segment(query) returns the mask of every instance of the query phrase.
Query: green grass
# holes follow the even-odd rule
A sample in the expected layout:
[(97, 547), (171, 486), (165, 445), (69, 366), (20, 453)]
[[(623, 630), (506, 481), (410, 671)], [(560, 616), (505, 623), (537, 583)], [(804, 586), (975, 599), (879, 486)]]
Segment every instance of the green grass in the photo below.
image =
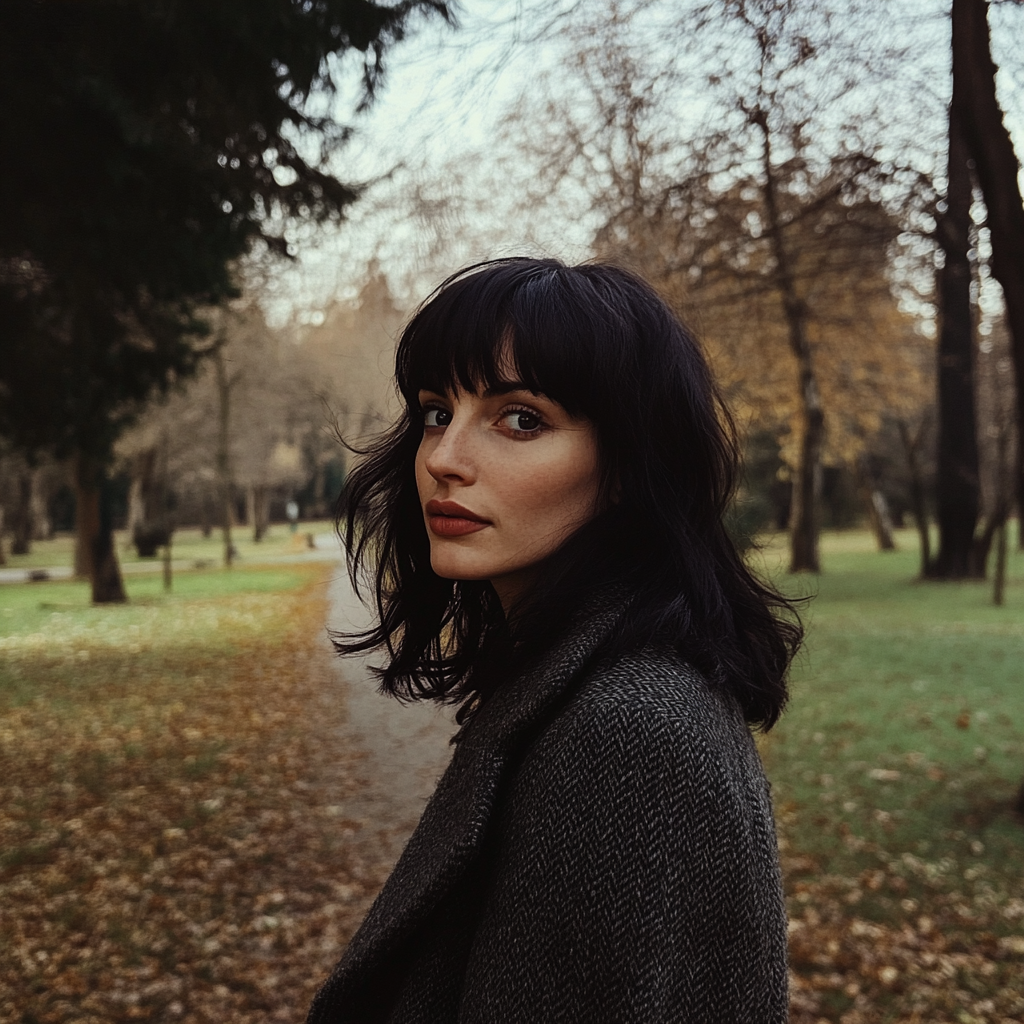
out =
[[(789, 577), (784, 572), (784, 540), (775, 538), (763, 551), (764, 562), (789, 593), (815, 595), (803, 610), (809, 639), (792, 675), (792, 703), (779, 725), (761, 742), (778, 815), (793, 931), (794, 1022), (993, 1021), (1024, 1019), (1016, 944), (1024, 926), (1024, 824), (1010, 809), (1024, 770), (1024, 556), (1014, 553), (1004, 607), (992, 606), (990, 583), (920, 583), (913, 535), (901, 533), (899, 552), (879, 554), (866, 531), (826, 534), (821, 577)], [(130, 604), (92, 608), (86, 583), (56, 582), (0, 586), (0, 788), (13, 830), (0, 857), (0, 877), (13, 880), (0, 899), (19, 899), (19, 920), (47, 922), (31, 940), (51, 958), (79, 956), (68, 935), (91, 930), (90, 951), (113, 929), (125, 964), (136, 955), (134, 933), (117, 933), (120, 896), (102, 887), (133, 867), (180, 858), (184, 878), (173, 921), (204, 920), (222, 893), (209, 866), (225, 855), (222, 841), (261, 842), (275, 820), (287, 878), (314, 877), (326, 859), (311, 839), (306, 867), (294, 868), (296, 822), (284, 814), (304, 791), (284, 786), (306, 776), (312, 749), (325, 749), (333, 762), (346, 753), (329, 742), (305, 748), (286, 729), (309, 713), (302, 687), (324, 608), (309, 596), (322, 593), (324, 565), (258, 564), (251, 543), (238, 567), (175, 572), (173, 593), (164, 594), (159, 574), (125, 575)], [(36, 960), (23, 957), (10, 989), (42, 1001), (53, 988)], [(191, 962), (200, 981), (214, 963), (195, 938), (173, 932), (174, 963)], [(223, 877), (265, 890), (270, 853), (254, 844), (245, 867)], [(149, 913), (150, 963), (156, 965), (174, 925)], [(290, 557), (301, 543), (283, 530), (257, 549), (262, 557)], [(218, 542), (185, 536), (177, 553), (217, 559)], [(254, 918), (263, 904), (226, 904), (224, 929)], [(112, 969), (102, 952), (82, 972)], [(256, 963), (249, 947), (239, 946), (236, 963)], [(308, 954), (302, 951), (296, 977), (309, 975)], [(92, 816), (101, 806), (119, 818)], [(264, 808), (281, 810), (263, 824)], [(286, 739), (295, 749), (281, 760)], [(997, 1010), (978, 1010), (990, 998)]]
[(164, 592), (159, 575), (129, 575), (124, 579), (130, 602), (122, 605), (91, 606), (89, 583), (77, 581), (6, 584), (0, 588), (0, 705), (21, 705), (42, 696), (65, 703), (112, 672), (115, 679), (126, 673), (137, 681), (164, 676), (183, 650), (210, 653), (229, 653), (251, 643), (254, 636), (270, 640), (288, 625), (267, 614), (267, 598), (275, 594), (292, 592), (309, 583), (311, 567), (303, 565), (221, 569), (175, 573), (172, 592)]
[(83, 631), (102, 633), (106, 629), (124, 629), (150, 621), (162, 608), (170, 612), (169, 625), (172, 631), (198, 630), (197, 639), (206, 641), (205, 627), (216, 627), (202, 616), (189, 615), (189, 605), (245, 594), (261, 594), (294, 589), (309, 579), (300, 567), (265, 567), (179, 571), (174, 573), (171, 592), (164, 591), (160, 575), (129, 575), (124, 579), (129, 601), (126, 605), (91, 606), (89, 582), (72, 580), (0, 585), (0, 638), (44, 632), (56, 641), (64, 641)]
[[(867, 877), (882, 864), (906, 880), (905, 892), (870, 893), (858, 913), (883, 919), (899, 917), (900, 896), (912, 903), (924, 888), (1002, 899), (1022, 894), (1024, 823), (1010, 808), (1024, 774), (1024, 554), (1013, 554), (1004, 607), (992, 605), (991, 582), (939, 583), (917, 581), (918, 556), (912, 533), (902, 533), (897, 553), (877, 553), (866, 531), (825, 536), (821, 577), (773, 576), (790, 594), (815, 594), (803, 612), (809, 638), (792, 676), (792, 701), (784, 718), (763, 745), (786, 846), (806, 857), (806, 872)], [(770, 571), (780, 563), (782, 541), (772, 541), (763, 554)]]
[[(325, 520), (299, 523), (294, 535), (287, 525), (273, 524), (259, 543), (253, 542), (251, 529), (241, 526), (232, 529), (232, 540), (241, 562), (257, 564), (261, 560), (303, 551), (306, 533), (318, 534), (330, 531), (333, 524)], [(6, 569), (24, 569), (72, 565), (75, 537), (68, 532), (46, 541), (34, 541), (27, 555), (11, 555), (8, 550)], [(172, 550), (175, 561), (181, 560), (207, 562), (219, 566), (223, 558), (223, 544), (219, 528), (205, 538), (197, 527), (174, 531)], [(139, 563), (152, 566), (154, 571), (160, 571), (160, 558), (140, 559), (126, 531), (116, 531), (115, 545), (119, 560), (126, 566)]]

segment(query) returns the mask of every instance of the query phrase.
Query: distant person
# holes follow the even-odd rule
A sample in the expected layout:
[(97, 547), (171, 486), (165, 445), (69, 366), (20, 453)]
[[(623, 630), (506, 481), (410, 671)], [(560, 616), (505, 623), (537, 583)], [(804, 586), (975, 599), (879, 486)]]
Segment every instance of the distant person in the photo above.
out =
[(293, 500), (289, 500), (286, 504), (285, 508), (286, 516), (290, 525), (290, 532), (293, 534), (297, 532), (299, 515), (300, 510), (297, 502)]
[(342, 654), (383, 649), (382, 686), (395, 696), (460, 704), (455, 753), (398, 864), (309, 1012), (313, 1024), (372, 1022), (781, 1024), (787, 1020), (786, 922), (769, 790), (749, 728), (774, 725), (787, 698), (785, 675), (802, 633), (788, 602), (748, 570), (722, 524), (737, 472), (737, 442), (701, 349), (650, 286), (624, 270), (598, 264), (569, 267), (553, 260), (509, 259), (474, 266), (448, 279), (411, 320), (398, 345), (396, 373), (406, 412), (375, 444), (346, 485), (338, 508), (354, 581), (367, 568), (375, 581), (376, 626), (337, 641)]

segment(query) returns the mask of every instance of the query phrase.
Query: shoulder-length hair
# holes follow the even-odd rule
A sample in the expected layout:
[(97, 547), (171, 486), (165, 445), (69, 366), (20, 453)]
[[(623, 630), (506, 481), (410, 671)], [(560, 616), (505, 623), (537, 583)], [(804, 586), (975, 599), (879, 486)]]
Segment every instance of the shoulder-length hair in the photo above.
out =
[[(448, 278), (415, 313), (398, 342), (395, 378), (406, 408), (397, 422), (373, 441), (339, 497), (337, 519), (354, 585), (370, 578), (379, 621), (366, 632), (335, 636), (336, 648), (345, 654), (383, 648), (390, 659), (378, 672), (383, 691), (402, 698), (463, 702), (460, 721), (527, 659), (542, 655), (597, 587), (611, 586), (626, 597), (628, 610), (609, 646), (619, 651), (654, 640), (670, 643), (713, 683), (733, 691), (751, 724), (769, 729), (787, 701), (786, 673), (803, 635), (792, 604), (748, 569), (722, 523), (737, 477), (739, 457), (735, 431), (698, 342), (650, 286), (628, 270), (599, 263), (569, 266), (552, 259), (511, 258), (476, 264)], [(414, 461), (423, 431), (420, 389), (440, 394), (506, 386), (511, 371), (527, 389), (541, 393), (596, 426), (605, 498), (602, 511), (546, 559), (531, 591), (508, 621), (487, 581), (452, 581), (435, 575), (414, 476)]]

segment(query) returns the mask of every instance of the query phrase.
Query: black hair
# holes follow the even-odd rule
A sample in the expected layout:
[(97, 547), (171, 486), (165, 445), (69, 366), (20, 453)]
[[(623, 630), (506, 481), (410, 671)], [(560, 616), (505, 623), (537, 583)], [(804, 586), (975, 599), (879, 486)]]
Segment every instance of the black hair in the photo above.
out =
[[(739, 456), (735, 429), (698, 342), (648, 284), (627, 270), (597, 262), (570, 267), (554, 259), (507, 258), (474, 265), (448, 278), (417, 311), (401, 335), (396, 356), (396, 383), (406, 406), (398, 422), (371, 442), (338, 499), (337, 520), (354, 586), (371, 577), (379, 622), (365, 632), (333, 637), (341, 654), (385, 649), (390, 662), (378, 671), (383, 691), (406, 699), (429, 698), (462, 703), (460, 722), (526, 660), (542, 655), (597, 586), (615, 586), (627, 598), (627, 611), (608, 647), (619, 650), (657, 640), (670, 642), (713, 683), (734, 692), (749, 723), (767, 729), (775, 723), (787, 699), (786, 674), (804, 635), (792, 603), (749, 570), (722, 522), (737, 479)], [(606, 500), (601, 511), (546, 559), (529, 593), (508, 620), (487, 581), (451, 581), (434, 574), (414, 476), (414, 461), (424, 428), (419, 390), (441, 394), (507, 386), (510, 366), (521, 384), (561, 404), (570, 415), (590, 420), (597, 432)]]

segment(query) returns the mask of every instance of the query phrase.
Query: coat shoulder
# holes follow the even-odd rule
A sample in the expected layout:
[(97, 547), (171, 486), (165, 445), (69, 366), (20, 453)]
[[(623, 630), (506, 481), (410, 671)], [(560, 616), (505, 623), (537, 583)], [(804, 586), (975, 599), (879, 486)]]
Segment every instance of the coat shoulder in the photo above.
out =
[(671, 648), (647, 648), (598, 666), (587, 676), (554, 724), (571, 727), (575, 723), (582, 725), (590, 736), (604, 737), (617, 744), (634, 735), (649, 750), (666, 743), (677, 756), (698, 747), (704, 757), (710, 751), (730, 752), (737, 746), (753, 750), (753, 743), (740, 706), (734, 695), (709, 680)]
[(732, 819), (742, 831), (752, 827), (772, 839), (765, 848), (774, 847), (770, 790), (754, 740), (735, 696), (715, 685), (671, 650), (644, 650), (593, 668), (560, 711), (553, 716), (532, 743), (516, 775), (517, 797), (526, 801), (553, 799), (564, 809), (572, 801), (598, 808), (651, 795), (651, 823), (670, 830), (686, 826), (694, 817), (715, 816)]
[[(515, 774), (494, 825), (489, 893), (476, 935), (465, 994), (472, 1020), (697, 1020), (715, 1024), (768, 1024), (786, 1020), (786, 932), (770, 803), (757, 751), (737, 703), (671, 652), (645, 651), (589, 670), (574, 693), (531, 744)], [(526, 951), (510, 961), (503, 950)]]

